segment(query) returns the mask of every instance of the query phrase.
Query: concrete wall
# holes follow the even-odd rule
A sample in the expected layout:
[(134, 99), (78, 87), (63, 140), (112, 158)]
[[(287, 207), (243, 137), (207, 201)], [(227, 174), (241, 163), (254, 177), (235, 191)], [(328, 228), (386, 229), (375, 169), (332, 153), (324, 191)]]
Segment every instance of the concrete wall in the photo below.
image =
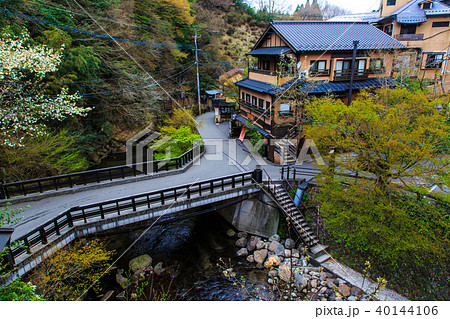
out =
[(219, 211), (220, 214), (238, 230), (263, 237), (269, 237), (277, 232), (279, 223), (279, 210), (276, 205), (265, 193), (262, 192), (257, 195), (249, 199), (244, 201), (237, 205), (233, 214), (231, 210), (226, 211), (224, 210)]

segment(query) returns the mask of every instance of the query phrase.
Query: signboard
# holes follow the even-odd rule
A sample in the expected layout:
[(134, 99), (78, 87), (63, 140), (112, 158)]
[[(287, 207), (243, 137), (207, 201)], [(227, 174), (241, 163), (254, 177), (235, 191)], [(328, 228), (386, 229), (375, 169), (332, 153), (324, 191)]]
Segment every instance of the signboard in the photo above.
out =
[(254, 119), (252, 114), (248, 113), (247, 114), (247, 118), (253, 121)]
[(243, 127), (241, 131), (241, 133), (239, 137), (239, 139), (242, 143), (245, 137), (247, 128), (245, 127)]

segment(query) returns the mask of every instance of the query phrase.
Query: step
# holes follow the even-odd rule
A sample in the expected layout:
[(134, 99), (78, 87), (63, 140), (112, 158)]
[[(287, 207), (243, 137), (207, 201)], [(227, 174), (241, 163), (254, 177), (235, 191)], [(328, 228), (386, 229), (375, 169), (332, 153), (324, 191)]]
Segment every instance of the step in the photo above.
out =
[(315, 261), (319, 263), (322, 263), (330, 259), (331, 257), (332, 256), (327, 253), (326, 253), (322, 255), (321, 255), (316, 258), (314, 258)]
[(310, 250), (313, 255), (317, 255), (320, 252), (327, 249), (329, 247), (321, 244), (319, 244), (317, 245), (313, 247), (312, 246)]

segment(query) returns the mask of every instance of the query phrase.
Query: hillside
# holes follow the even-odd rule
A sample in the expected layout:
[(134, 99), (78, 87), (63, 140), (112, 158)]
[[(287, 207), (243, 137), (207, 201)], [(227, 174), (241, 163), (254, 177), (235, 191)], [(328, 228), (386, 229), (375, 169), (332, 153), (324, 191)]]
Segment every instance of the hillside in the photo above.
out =
[[(76, 169), (86, 168), (107, 154), (122, 146), (127, 139), (144, 126), (160, 121), (159, 101), (177, 95), (180, 87), (191, 87), (190, 95), (196, 96), (194, 38), (196, 30), (200, 37), (198, 41), (200, 65), (201, 88), (205, 89), (214, 87), (219, 75), (230, 69), (231, 64), (217, 63), (212, 61), (230, 62), (235, 61), (245, 62), (244, 54), (265, 26), (265, 22), (256, 23), (246, 11), (255, 14), (248, 6), (230, 1), (201, 0), (197, 1), (177, 0), (83, 0), (75, 1), (53, 0), (1, 0), (2, 16), (0, 27), (4, 32), (18, 36), (24, 30), (30, 33), (33, 44), (40, 43), (59, 51), (64, 45), (62, 61), (57, 71), (50, 74), (43, 79), (40, 91), (49, 96), (56, 94), (65, 87), (72, 93), (78, 92), (82, 97), (78, 105), (94, 108), (85, 118), (69, 119), (53, 125), (51, 134), (56, 135), (64, 129), (64, 138), (69, 140), (68, 153), (77, 154), (76, 165), (53, 165), (58, 159), (51, 160), (41, 169), (13, 171), (9, 169), (4, 170), (0, 180), (14, 180), (61, 173)], [(20, 164), (27, 165), (23, 160), (23, 151), (9, 149), (3, 153), (0, 165), (7, 168)], [(41, 162), (43, 155), (41, 150), (36, 150), (36, 163)], [(245, 67), (246, 63), (232, 63), (233, 66)], [(41, 143), (29, 140), (29, 147)]]

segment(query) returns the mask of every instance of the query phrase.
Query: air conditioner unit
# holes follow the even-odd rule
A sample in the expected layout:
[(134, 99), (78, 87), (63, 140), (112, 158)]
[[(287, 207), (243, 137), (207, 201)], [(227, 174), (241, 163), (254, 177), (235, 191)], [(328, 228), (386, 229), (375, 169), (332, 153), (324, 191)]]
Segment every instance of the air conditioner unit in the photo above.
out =
[(298, 78), (301, 79), (307, 79), (309, 76), (309, 74), (308, 70), (299, 70), (298, 74)]

